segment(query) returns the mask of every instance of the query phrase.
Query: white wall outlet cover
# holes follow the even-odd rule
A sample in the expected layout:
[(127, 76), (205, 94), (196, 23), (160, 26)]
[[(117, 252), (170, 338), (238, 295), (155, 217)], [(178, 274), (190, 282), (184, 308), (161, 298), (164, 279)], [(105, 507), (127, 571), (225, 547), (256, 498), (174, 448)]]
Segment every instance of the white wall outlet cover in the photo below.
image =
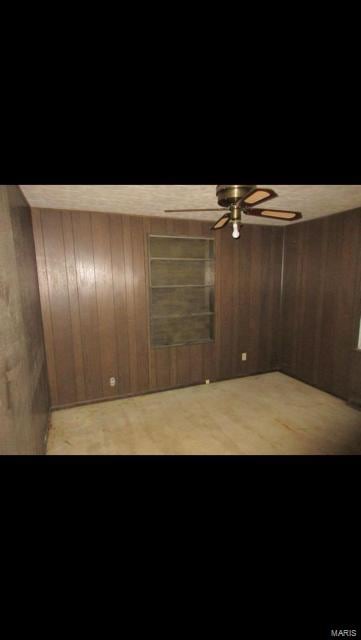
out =
[(116, 379), (113, 377), (111, 377), (109, 382), (110, 384), (110, 386), (114, 387), (116, 383)]
[(245, 352), (243, 353), (242, 354), (242, 361), (246, 361), (247, 359), (247, 353)]
[(210, 384), (210, 380), (208, 379), (206, 379), (205, 382), (205, 384)]

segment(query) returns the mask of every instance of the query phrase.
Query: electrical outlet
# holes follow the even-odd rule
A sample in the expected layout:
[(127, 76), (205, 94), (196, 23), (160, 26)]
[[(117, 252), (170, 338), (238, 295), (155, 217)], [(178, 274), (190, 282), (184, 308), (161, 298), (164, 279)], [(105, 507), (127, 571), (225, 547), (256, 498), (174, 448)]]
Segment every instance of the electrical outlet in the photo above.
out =
[(247, 359), (247, 353), (245, 352), (243, 352), (241, 358), (242, 356), (242, 361), (246, 361)]
[(109, 381), (110, 386), (113, 387), (116, 385), (116, 379), (113, 377), (111, 377)]
[(208, 379), (206, 379), (205, 382), (205, 384), (210, 384), (210, 380)]

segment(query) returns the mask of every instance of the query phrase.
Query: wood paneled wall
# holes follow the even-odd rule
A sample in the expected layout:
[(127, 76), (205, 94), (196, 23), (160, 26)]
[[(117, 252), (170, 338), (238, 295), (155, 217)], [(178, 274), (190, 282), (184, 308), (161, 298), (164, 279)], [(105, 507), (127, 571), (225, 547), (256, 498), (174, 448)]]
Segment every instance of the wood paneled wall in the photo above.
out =
[[(279, 348), (280, 294), (283, 230), (278, 227), (244, 225), (240, 240), (233, 241), (230, 233), (216, 233), (216, 296), (215, 339), (213, 343), (154, 349), (149, 346), (149, 308), (148, 233), (210, 237), (209, 223), (111, 214), (33, 209), (33, 220), (52, 405), (60, 406), (193, 384), (273, 370), (279, 368)], [(109, 384), (110, 376), (118, 381), (113, 389)], [(241, 352), (248, 352), (247, 362), (241, 361)]]
[(349, 374), (358, 366), (359, 360), (354, 353), (357, 342), (357, 326), (359, 321), (361, 290), (361, 209), (285, 227), (285, 234), (282, 331), (283, 336), (281, 369), (286, 373), (345, 399), (351, 397), (350, 384), (356, 385), (356, 377)]

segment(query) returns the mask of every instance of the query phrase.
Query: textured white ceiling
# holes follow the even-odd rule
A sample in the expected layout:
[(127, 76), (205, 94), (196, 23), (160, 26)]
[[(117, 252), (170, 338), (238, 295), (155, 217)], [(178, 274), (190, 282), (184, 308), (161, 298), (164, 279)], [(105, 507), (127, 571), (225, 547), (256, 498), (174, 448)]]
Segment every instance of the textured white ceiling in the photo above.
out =
[[(213, 221), (219, 218), (218, 212), (166, 214), (163, 209), (182, 208), (198, 208), (217, 207), (216, 192), (216, 185), (20, 185), (30, 205), (34, 207), (76, 210), (83, 210), (164, 217), (174, 217)], [(301, 211), (304, 220), (315, 218), (355, 208), (361, 207), (361, 185), (259, 185), (274, 188), (280, 197), (269, 202), (269, 208)], [(243, 216), (243, 222), (252, 224), (283, 225), (287, 223), (250, 216)]]

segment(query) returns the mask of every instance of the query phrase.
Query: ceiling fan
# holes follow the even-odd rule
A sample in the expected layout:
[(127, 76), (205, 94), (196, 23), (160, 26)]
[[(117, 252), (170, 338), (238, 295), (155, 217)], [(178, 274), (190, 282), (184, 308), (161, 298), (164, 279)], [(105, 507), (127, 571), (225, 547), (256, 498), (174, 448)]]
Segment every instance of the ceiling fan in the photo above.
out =
[(255, 185), (218, 185), (216, 191), (217, 198), (219, 207), (214, 209), (187, 209), (165, 210), (165, 213), (188, 212), (201, 212), (216, 211), (225, 212), (221, 217), (211, 228), (211, 230), (218, 230), (223, 228), (231, 221), (233, 226), (232, 237), (236, 239), (240, 237), (241, 218), (241, 214), (252, 215), (267, 218), (292, 221), (303, 217), (301, 212), (287, 211), (265, 208), (259, 208), (253, 209), (254, 205), (263, 203), (278, 196), (274, 190), (266, 188), (259, 188)]

